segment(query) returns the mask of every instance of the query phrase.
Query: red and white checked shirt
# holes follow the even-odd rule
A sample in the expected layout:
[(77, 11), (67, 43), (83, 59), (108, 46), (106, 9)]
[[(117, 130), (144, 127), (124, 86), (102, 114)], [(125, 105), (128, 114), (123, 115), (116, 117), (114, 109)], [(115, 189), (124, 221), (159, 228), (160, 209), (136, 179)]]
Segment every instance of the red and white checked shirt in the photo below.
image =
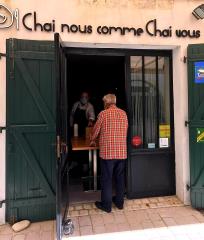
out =
[(95, 141), (98, 136), (99, 136), (99, 143), (100, 157), (103, 159), (126, 159), (127, 157), (127, 136), (128, 122), (126, 113), (122, 109), (118, 108), (114, 105), (111, 105), (109, 108), (99, 113), (98, 118), (92, 132), (91, 141)]

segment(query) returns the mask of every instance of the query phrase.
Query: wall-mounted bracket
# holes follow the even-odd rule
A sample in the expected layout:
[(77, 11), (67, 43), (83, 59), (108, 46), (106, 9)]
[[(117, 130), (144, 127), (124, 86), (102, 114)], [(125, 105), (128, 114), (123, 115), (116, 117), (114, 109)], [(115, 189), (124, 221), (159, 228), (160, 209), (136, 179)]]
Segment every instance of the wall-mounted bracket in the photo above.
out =
[(7, 55), (4, 53), (0, 53), (0, 60), (2, 57), (6, 57)]
[(6, 200), (2, 200), (1, 202), (0, 200), (0, 208), (2, 208), (3, 204), (6, 203)]
[(6, 130), (6, 127), (4, 126), (0, 126), (0, 132), (1, 134), (3, 130)]
[(186, 188), (188, 192), (191, 188), (192, 187), (188, 184), (186, 184)]
[(185, 127), (189, 127), (188, 126), (190, 122), (191, 121), (185, 121)]

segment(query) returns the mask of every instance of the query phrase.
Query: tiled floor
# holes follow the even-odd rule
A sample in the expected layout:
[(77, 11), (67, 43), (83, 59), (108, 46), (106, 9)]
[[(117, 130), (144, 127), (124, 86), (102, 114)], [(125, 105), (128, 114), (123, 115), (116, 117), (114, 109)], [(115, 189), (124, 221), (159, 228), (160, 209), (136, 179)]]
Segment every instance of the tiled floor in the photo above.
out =
[[(111, 213), (104, 213), (101, 211), (96, 209), (93, 203), (72, 205), (70, 208), (70, 214), (75, 226), (75, 230), (73, 235), (62, 239), (79, 240), (100, 240), (104, 239), (109, 240), (119, 239), (136, 240), (199, 240), (204, 239), (204, 215), (188, 206), (184, 206), (176, 197), (172, 196), (173, 197), (164, 197), (135, 200), (126, 200), (124, 210), (118, 210), (114, 208)], [(49, 222), (34, 223), (27, 229), (17, 234), (14, 233), (8, 225), (0, 226), (0, 240), (51, 240), (55, 239), (54, 221), (47, 221)]]

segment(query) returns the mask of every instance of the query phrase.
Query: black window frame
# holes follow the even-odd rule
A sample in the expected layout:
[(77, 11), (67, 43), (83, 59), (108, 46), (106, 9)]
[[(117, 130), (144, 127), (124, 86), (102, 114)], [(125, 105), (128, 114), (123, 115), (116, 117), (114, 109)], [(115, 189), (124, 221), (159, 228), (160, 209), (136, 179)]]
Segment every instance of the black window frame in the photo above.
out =
[[(129, 131), (129, 135), (128, 133), (129, 143), (129, 151), (130, 153), (153, 152), (174, 152), (175, 149), (174, 144), (174, 114), (173, 91), (173, 74), (172, 55), (172, 51), (170, 50), (134, 50), (136, 51), (132, 51), (127, 55), (126, 56), (126, 71), (127, 77), (126, 75), (127, 89), (128, 87), (127, 92), (131, 93), (131, 75), (130, 58), (136, 56), (141, 56), (142, 58), (142, 67), (143, 89), (144, 92), (144, 76), (145, 74), (144, 63), (144, 57), (155, 57), (156, 59), (156, 82), (157, 100), (156, 98), (157, 106), (157, 123), (159, 123), (159, 87), (158, 80), (159, 82), (158, 71), (158, 61), (159, 57), (168, 57), (169, 59), (169, 81), (170, 111), (170, 147), (162, 148), (159, 147), (159, 124), (157, 124), (157, 142), (155, 148), (133, 148), (131, 144), (132, 132), (130, 128)], [(130, 126), (134, 125), (133, 124), (132, 106), (131, 101), (131, 94), (127, 94), (127, 100), (129, 109), (128, 113)], [(143, 138), (145, 135), (145, 127), (143, 129)], [(143, 125), (145, 126), (145, 118), (143, 118)], [(143, 109), (143, 113), (145, 111), (144, 107)], [(146, 99), (143, 99), (143, 104), (145, 100)]]

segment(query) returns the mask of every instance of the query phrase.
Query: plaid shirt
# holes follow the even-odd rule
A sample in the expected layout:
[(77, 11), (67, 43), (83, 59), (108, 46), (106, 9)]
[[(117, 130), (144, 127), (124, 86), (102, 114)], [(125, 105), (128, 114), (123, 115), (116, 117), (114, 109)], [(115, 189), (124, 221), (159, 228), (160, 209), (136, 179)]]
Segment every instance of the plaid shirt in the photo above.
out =
[(118, 108), (114, 105), (112, 105), (107, 109), (99, 113), (97, 121), (93, 129), (92, 135), (91, 137), (91, 141), (95, 141), (98, 136), (99, 136), (99, 141), (100, 157), (103, 159), (126, 159), (127, 157), (127, 136), (128, 122), (126, 112)]

